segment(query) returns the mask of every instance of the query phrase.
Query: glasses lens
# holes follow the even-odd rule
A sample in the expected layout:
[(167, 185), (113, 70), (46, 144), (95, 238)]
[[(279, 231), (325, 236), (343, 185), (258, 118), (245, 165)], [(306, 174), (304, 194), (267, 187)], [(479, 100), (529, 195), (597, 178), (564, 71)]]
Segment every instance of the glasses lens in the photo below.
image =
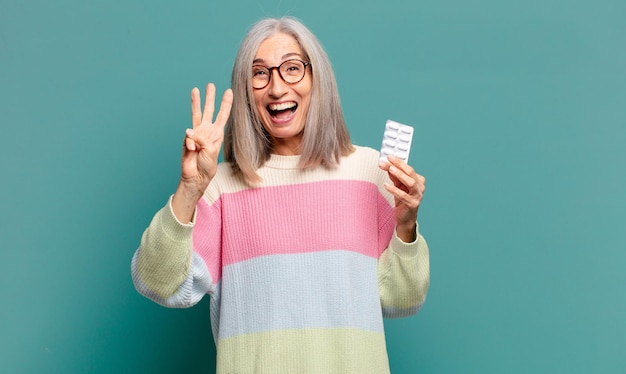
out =
[(282, 77), (287, 83), (295, 83), (300, 81), (303, 77), (305, 73), (305, 66), (301, 61), (297, 60), (287, 60), (280, 65), (279, 70)]
[(254, 88), (264, 88), (269, 81), (270, 74), (268, 69), (266, 67), (258, 65), (254, 65), (252, 75), (253, 76), (252, 81)]

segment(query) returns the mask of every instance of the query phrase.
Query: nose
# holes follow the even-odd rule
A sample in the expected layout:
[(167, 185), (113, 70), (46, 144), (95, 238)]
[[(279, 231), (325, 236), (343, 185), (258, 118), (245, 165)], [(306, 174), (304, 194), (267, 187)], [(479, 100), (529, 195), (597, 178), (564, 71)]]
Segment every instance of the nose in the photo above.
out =
[(268, 85), (268, 93), (271, 97), (275, 98), (279, 98), (285, 95), (288, 89), (287, 84), (283, 80), (279, 73), (278, 69), (272, 69), (271, 73), (271, 77), (270, 81)]

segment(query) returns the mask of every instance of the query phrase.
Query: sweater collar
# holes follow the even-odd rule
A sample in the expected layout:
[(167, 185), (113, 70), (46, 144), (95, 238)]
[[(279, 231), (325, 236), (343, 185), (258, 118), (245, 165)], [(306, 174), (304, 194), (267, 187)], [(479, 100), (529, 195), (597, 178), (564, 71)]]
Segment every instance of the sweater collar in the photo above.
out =
[(288, 156), (273, 154), (271, 154), (269, 159), (264, 164), (265, 168), (266, 167), (277, 169), (297, 169), (299, 161), (301, 156), (299, 155)]

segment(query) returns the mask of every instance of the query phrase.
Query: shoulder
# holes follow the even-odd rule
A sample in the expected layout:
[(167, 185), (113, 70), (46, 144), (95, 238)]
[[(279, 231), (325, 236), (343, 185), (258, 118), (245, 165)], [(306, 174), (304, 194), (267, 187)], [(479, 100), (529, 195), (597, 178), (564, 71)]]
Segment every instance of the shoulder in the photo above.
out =
[(340, 167), (344, 168), (347, 167), (361, 167), (367, 169), (373, 168), (378, 169), (379, 151), (369, 147), (361, 146), (354, 145), (354, 152), (347, 156), (341, 159), (340, 163)]
[(342, 158), (339, 165), (339, 173), (350, 179), (359, 179), (364, 181), (368, 181), (377, 185), (382, 185), (384, 182), (387, 174), (379, 168), (379, 151), (369, 147), (354, 145), (354, 151), (349, 155)]
[(236, 173), (230, 162), (219, 162), (216, 173), (213, 179), (210, 183), (205, 192), (204, 197), (207, 202), (213, 202), (219, 199), (222, 194), (240, 191), (249, 188), (240, 175)]
[(366, 162), (374, 162), (374, 164), (378, 164), (379, 155), (380, 155), (379, 151), (369, 147), (356, 145), (353, 145), (355, 151), (347, 157)]
[(391, 204), (393, 204), (393, 197), (384, 187), (384, 183), (391, 183), (388, 173), (381, 169), (379, 165), (380, 159), (380, 151), (369, 147), (354, 145), (355, 151), (345, 159), (345, 163), (342, 162), (341, 167), (348, 173), (352, 173), (354, 179), (361, 180), (375, 185), (381, 195)]
[(234, 176), (234, 169), (231, 163), (229, 162), (223, 161), (218, 163), (216, 177), (223, 178), (233, 178)]

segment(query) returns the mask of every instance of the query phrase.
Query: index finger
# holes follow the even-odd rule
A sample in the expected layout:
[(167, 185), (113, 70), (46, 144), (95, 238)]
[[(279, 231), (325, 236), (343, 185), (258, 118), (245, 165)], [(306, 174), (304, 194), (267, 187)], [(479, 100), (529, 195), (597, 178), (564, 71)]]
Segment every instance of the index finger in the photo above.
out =
[(393, 155), (389, 155), (387, 158), (391, 165), (395, 166), (406, 174), (410, 176), (414, 175), (415, 174), (415, 170), (409, 165), (401, 159)]
[(202, 117), (203, 122), (208, 121), (212, 123), (214, 111), (214, 107), (215, 95), (216, 89), (214, 83), (208, 83), (206, 89), (206, 95), (204, 111)]

